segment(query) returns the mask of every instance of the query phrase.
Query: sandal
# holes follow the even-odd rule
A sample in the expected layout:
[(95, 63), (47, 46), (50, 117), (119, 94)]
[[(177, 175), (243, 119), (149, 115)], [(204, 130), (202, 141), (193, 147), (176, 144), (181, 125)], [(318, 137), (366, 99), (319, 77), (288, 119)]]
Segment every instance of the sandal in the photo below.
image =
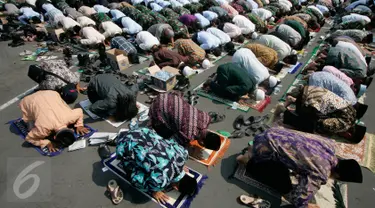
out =
[(118, 205), (123, 199), (123, 197), (124, 195), (122, 191), (115, 180), (110, 180), (108, 183), (107, 187), (107, 191), (109, 192), (111, 197), (111, 201), (116, 205)]
[(224, 114), (219, 114), (215, 112), (209, 112), (208, 114), (211, 118), (211, 123), (218, 123), (223, 121), (226, 117)]
[(240, 202), (247, 206), (255, 208), (270, 208), (271, 206), (270, 202), (263, 199), (259, 198), (256, 196), (253, 197), (245, 195), (241, 195), (239, 198)]
[(245, 132), (240, 130), (235, 130), (231, 135), (231, 136), (228, 137), (230, 138), (242, 138), (244, 136)]

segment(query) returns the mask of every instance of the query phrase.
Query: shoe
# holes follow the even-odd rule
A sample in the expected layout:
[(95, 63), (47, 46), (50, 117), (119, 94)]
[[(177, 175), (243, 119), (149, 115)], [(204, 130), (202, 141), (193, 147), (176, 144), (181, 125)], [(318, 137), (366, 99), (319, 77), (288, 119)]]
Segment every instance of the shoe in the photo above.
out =
[(229, 137), (230, 138), (242, 138), (244, 136), (245, 132), (240, 130), (237, 130), (233, 132)]
[(109, 158), (111, 156), (111, 152), (108, 146), (109, 145), (103, 144), (101, 144), (98, 149), (98, 153), (100, 157), (102, 160), (105, 159)]
[(241, 128), (244, 124), (244, 119), (243, 115), (239, 115), (234, 121), (233, 125), (234, 129), (238, 130), (242, 129)]

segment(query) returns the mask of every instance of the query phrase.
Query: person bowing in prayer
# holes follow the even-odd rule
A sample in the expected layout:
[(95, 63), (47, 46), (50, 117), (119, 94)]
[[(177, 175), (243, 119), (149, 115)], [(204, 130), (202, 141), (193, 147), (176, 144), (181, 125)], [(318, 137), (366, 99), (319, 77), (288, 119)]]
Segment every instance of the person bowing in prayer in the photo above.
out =
[(151, 105), (149, 111), (150, 123), (153, 129), (161, 136), (166, 139), (171, 138), (175, 139), (179, 144), (187, 148), (190, 152), (190, 154), (200, 157), (200, 153), (194, 148), (190, 148), (189, 143), (193, 140), (197, 140), (202, 146), (215, 151), (220, 150), (221, 142), (220, 136), (207, 130), (210, 123), (222, 121), (225, 116), (214, 113), (207, 113), (200, 110), (189, 104), (184, 98), (172, 93), (166, 93), (157, 96)]
[[(275, 189), (288, 201), (295, 207), (308, 207), (309, 202), (318, 191), (322, 185), (326, 184), (329, 178), (341, 181), (348, 182), (362, 183), (363, 179), (361, 168), (355, 160), (351, 159), (340, 159), (335, 154), (335, 144), (332, 140), (316, 135), (297, 131), (285, 128), (273, 127), (258, 135), (254, 139), (253, 145), (248, 147), (246, 152), (237, 157), (238, 164), (246, 165), (246, 171), (251, 177), (260, 182)], [(240, 201), (247, 201), (248, 197), (244, 195), (240, 196)], [(292, 183), (292, 179), (296, 179), (297, 183)], [(277, 177), (274, 176), (277, 172)]]
[[(74, 125), (78, 134), (82, 135), (86, 134), (90, 131), (84, 127), (83, 120), (83, 111), (79, 108), (72, 110), (62, 99), (58, 92), (49, 90), (41, 90), (29, 95), (22, 99), (19, 105), (22, 112), (22, 118), (24, 122), (28, 123), (29, 132), (26, 136), (25, 140), (35, 146), (43, 148), (47, 147), (50, 152), (56, 152), (57, 148), (66, 147), (73, 143), (75, 140), (74, 131), (68, 128), (70, 125)], [(56, 135), (50, 140), (46, 138), (54, 133)]]
[(171, 187), (176, 189), (184, 195), (194, 195), (197, 191), (197, 181), (188, 175), (189, 169), (184, 165), (188, 159), (188, 151), (174, 140), (165, 139), (157, 134), (154, 130), (146, 128), (140, 128), (122, 133), (118, 136), (116, 150), (117, 158), (121, 161), (128, 180), (134, 187), (145, 193), (149, 193), (160, 203), (166, 203), (169, 198), (163, 191)]

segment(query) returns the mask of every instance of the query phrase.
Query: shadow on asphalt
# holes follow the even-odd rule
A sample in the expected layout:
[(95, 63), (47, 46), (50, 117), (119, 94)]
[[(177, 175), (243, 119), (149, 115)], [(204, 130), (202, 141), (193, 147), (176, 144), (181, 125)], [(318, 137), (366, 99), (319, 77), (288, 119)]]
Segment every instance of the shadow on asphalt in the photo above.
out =
[[(105, 172), (102, 171), (103, 165), (100, 161), (93, 163), (93, 166), (92, 179), (95, 184), (102, 187), (106, 187), (109, 181), (113, 179), (116, 180), (116, 181), (122, 190), (124, 194), (124, 200), (131, 202), (129, 203), (138, 204), (144, 204), (150, 201), (150, 199), (142, 193), (129, 185), (124, 181), (116, 175), (114, 174), (109, 170)], [(107, 192), (103, 192), (103, 195), (110, 199), (108, 194), (105, 193)]]
[[(236, 169), (237, 168), (236, 157), (240, 154), (236, 154), (228, 157), (222, 160), (221, 169), (221, 174), (226, 181), (227, 182), (233, 184), (237, 186), (243, 190), (247, 193), (252, 195), (256, 195), (266, 200), (270, 201), (272, 205), (271, 207), (274, 208), (280, 207), (281, 199), (279, 199), (267, 193), (262, 190), (255, 187), (249, 185), (233, 177)], [(276, 173), (274, 177), (277, 177)], [(240, 203), (238, 199), (238, 203)]]

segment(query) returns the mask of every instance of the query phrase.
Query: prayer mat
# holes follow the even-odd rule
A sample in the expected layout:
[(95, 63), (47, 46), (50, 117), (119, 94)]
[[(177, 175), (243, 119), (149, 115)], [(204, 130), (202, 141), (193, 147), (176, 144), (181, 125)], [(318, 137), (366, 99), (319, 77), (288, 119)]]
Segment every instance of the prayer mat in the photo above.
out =
[(228, 106), (232, 107), (232, 109), (237, 109), (242, 111), (247, 112), (251, 109), (250, 108), (254, 109), (260, 112), (262, 112), (267, 106), (271, 101), (271, 97), (270, 96), (266, 96), (264, 100), (257, 102), (253, 100), (249, 99), (242, 98), (237, 102), (232, 101), (218, 96), (211, 92), (208, 92), (202, 89), (204, 82), (193, 90), (196, 91), (198, 95), (199, 95), (208, 99), (222, 103)]
[[(29, 133), (27, 123), (25, 122), (20, 118), (8, 122), (11, 126), (15, 128), (17, 132), (16, 133), (23, 139), (25, 139), (28, 133)], [(64, 148), (57, 149), (59, 150), (55, 152), (49, 152), (48, 148), (46, 147), (42, 148), (29, 144), (42, 155), (44, 156), (48, 156), (52, 157), (61, 154), (64, 149)], [(86, 125), (84, 126), (90, 130), (91, 131), (87, 134), (83, 135), (82, 136), (75, 133), (76, 140), (78, 140), (82, 138), (87, 138), (91, 136), (96, 130)]]
[(356, 160), (360, 165), (367, 168), (373, 172), (374, 174), (375, 172), (375, 135), (367, 133), (364, 138), (360, 143), (356, 144), (350, 144), (338, 142), (336, 142), (336, 146), (335, 150), (337, 155), (343, 158)]
[(305, 76), (301, 74), (298, 74), (293, 82), (291, 83), (286, 91), (280, 100), (281, 101), (285, 101), (288, 93), (289, 93), (295, 88), (300, 85), (306, 85), (307, 83), (307, 81), (301, 79)]
[[(316, 193), (314, 197), (310, 203), (316, 204), (322, 208), (347, 208), (348, 203), (347, 197), (348, 199), (347, 192), (347, 184), (339, 183), (330, 179), (325, 186), (321, 186), (320, 190)], [(272, 188), (257, 181), (249, 176), (246, 172), (246, 167), (242, 165), (238, 165), (233, 177), (241, 181), (250, 186), (260, 190), (276, 198), (280, 198), (281, 196), (277, 191)], [(277, 173), (274, 175), (277, 176)]]
[(202, 159), (198, 159), (194, 157), (190, 156), (190, 158), (200, 163), (209, 167), (215, 165), (224, 155), (228, 149), (230, 145), (230, 139), (218, 133), (212, 131), (210, 131), (219, 135), (221, 139), (221, 145), (219, 150), (217, 151), (207, 149), (198, 144), (198, 142), (197, 140), (193, 140), (190, 144), (191, 146), (198, 147), (202, 152)]
[[(88, 99), (80, 102), (79, 103), (79, 104), (86, 113), (93, 119), (98, 119), (102, 117), (100, 117), (90, 111), (89, 109), (92, 104)], [(122, 125), (123, 123), (127, 122), (127, 120), (118, 122), (119, 121), (115, 121), (113, 118), (109, 117), (103, 120), (105, 120), (105, 121), (116, 128)], [(147, 112), (148, 114), (148, 110), (149, 108), (145, 105), (139, 102), (137, 102), (138, 110), (138, 114), (141, 118), (143, 115), (143, 114)]]
[(303, 67), (301, 62), (297, 62), (295, 65), (291, 65), (283, 67), (281, 71), (274, 76), (280, 80), (284, 78), (288, 74), (293, 74), (299, 70), (299, 68)]
[[(194, 196), (189, 196), (183, 195), (179, 192), (175, 190), (172, 188), (167, 188), (165, 193), (169, 196), (169, 200), (164, 204), (165, 203), (160, 203), (158, 202), (153, 198), (151, 193), (143, 192), (139, 190), (140, 192), (162, 207), (165, 208), (189, 208), (192, 201), (199, 192), (199, 191), (202, 187), (204, 185), (204, 181), (208, 178), (206, 175), (203, 175), (196, 171), (190, 168), (189, 167), (189, 171), (188, 175), (196, 179), (198, 185), (198, 189), (197, 194), (196, 192)], [(128, 184), (131, 185), (131, 184), (127, 179), (125, 171), (123, 170), (123, 166), (121, 162), (121, 161), (116, 158), (116, 153), (113, 153), (110, 158), (106, 159), (102, 161), (103, 165), (109, 169), (112, 172), (118, 176)]]

